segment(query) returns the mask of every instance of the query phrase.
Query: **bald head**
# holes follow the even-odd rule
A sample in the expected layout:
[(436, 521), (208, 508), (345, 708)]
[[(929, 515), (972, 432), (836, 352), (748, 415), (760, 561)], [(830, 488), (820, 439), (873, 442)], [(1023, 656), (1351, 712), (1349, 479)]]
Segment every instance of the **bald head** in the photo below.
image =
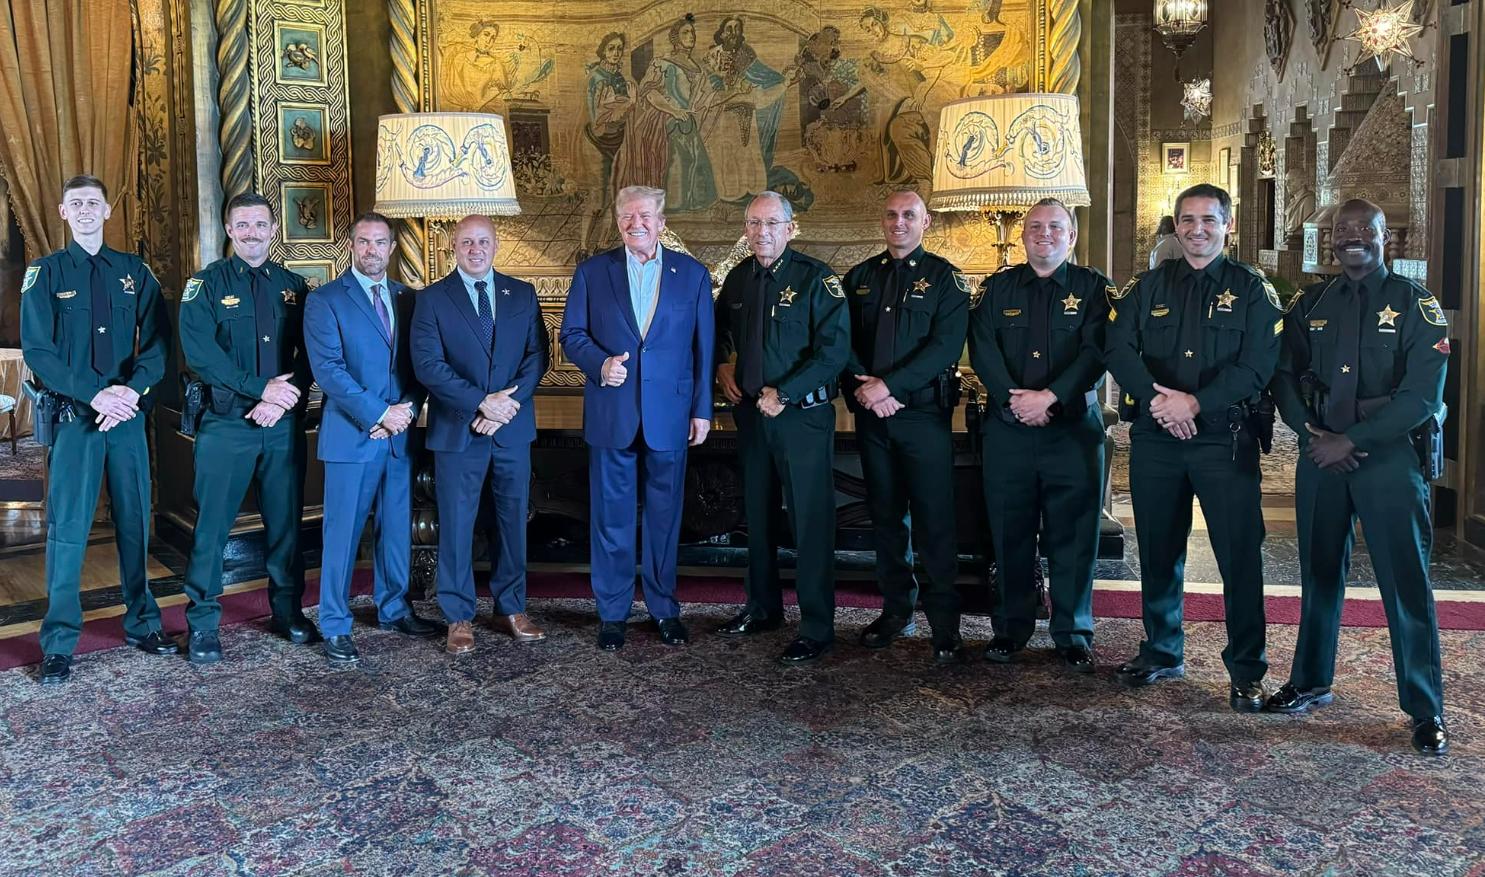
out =
[(471, 277), (484, 278), (489, 272), (499, 243), (494, 224), (488, 217), (481, 215), (470, 215), (459, 221), (453, 230), (452, 239), (457, 266)]
[(885, 202), (882, 217), (882, 225), (888, 250), (894, 258), (902, 258), (920, 247), (925, 232), (931, 223), (931, 217), (922, 198), (915, 190), (901, 190), (891, 194)]
[(1342, 204), (1335, 214), (1332, 229), (1332, 250), (1337, 262), (1351, 280), (1362, 280), (1383, 264), (1386, 244), (1391, 240), (1383, 210), (1372, 202), (1362, 199), (1353, 199)]

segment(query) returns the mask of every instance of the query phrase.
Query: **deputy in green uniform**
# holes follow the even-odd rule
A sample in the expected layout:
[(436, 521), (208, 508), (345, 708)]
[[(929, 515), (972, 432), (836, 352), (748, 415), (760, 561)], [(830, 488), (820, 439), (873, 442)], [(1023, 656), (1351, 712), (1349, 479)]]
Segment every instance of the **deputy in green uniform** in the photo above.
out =
[(1390, 236), (1382, 210), (1369, 201), (1355, 200), (1342, 205), (1333, 222), (1332, 247), (1344, 274), (1306, 288), (1288, 314), (1275, 393), (1283, 419), (1299, 434), (1303, 453), (1297, 467), (1296, 504), (1302, 583), (1301, 621), (1290, 680), (1267, 701), (1269, 712), (1294, 713), (1331, 702), (1338, 634), (1356, 519), (1360, 519), (1388, 621), (1401, 706), (1412, 719), (1413, 745), (1421, 754), (1442, 755), (1449, 746), (1444, 722), (1439, 638), (1428, 570), (1432, 539), (1428, 488), (1410, 433), (1442, 413), (1442, 394), (1450, 349), (1447, 323), (1438, 302), (1424, 287), (1387, 271), (1382, 258)]
[(300, 418), (312, 378), (303, 340), (303, 305), (308, 289), (305, 279), (267, 258), (278, 229), (269, 200), (246, 192), (228, 203), (226, 230), (235, 254), (206, 266), (185, 285), (180, 310), (181, 345), (190, 368), (209, 386), (210, 402), (196, 437), (194, 494), (199, 513), (184, 587), (192, 602), (186, 613), (190, 629), (189, 658), (197, 664), (222, 660), (218, 631), (224, 548), (248, 486), (255, 483), (267, 543), (266, 560), (273, 631), (296, 643), (319, 641), (318, 629), (303, 615), (304, 569), (298, 545), (305, 466), (305, 441)]
[(1191, 527), (1193, 494), (1199, 499), (1223, 582), (1228, 642), (1222, 656), (1231, 681), (1230, 706), (1243, 713), (1261, 711), (1267, 694), (1261, 682), (1267, 671), (1261, 546), (1265, 536), (1259, 481), (1259, 442), (1253, 422), (1278, 361), (1282, 314), (1277, 292), (1252, 269), (1222, 255), (1232, 218), (1229, 193), (1205, 183), (1185, 190), (1176, 199), (1177, 235), (1185, 255), (1133, 279), (1113, 300), (1106, 335), (1106, 364), (1137, 413), (1131, 432), (1130, 482), (1140, 562), (1145, 636), (1138, 655), (1118, 668), (1121, 683), (1138, 686), (1184, 675), (1182, 616), (1186, 547)]
[(164, 373), (172, 336), (158, 281), (139, 257), (115, 251), (104, 244), (103, 227), (111, 212), (104, 183), (96, 177), (80, 174), (64, 182), (59, 210), (74, 239), (65, 249), (39, 259), (27, 269), (22, 285), (21, 332), (24, 361), (43, 386), (69, 399), (76, 417), (57, 424), (48, 456), (46, 571), (48, 609), (40, 630), (42, 684), (61, 684), (70, 677), (71, 657), (81, 632), (80, 574), (102, 482), (106, 475), (125, 607), (123, 623), (126, 642), (150, 654), (176, 654), (179, 646), (160, 631), (160, 611), (148, 587), (146, 571), (150, 508), (150, 473), (143, 404)]
[(983, 427), (983, 480), (990, 530), (1000, 577), (1000, 602), (993, 619), (995, 635), (984, 652), (988, 660), (1009, 664), (1034, 634), (1037, 602), (1038, 535), (1049, 561), (1051, 610), (1050, 634), (1066, 668), (1079, 673), (1092, 673), (1092, 595), (1101, 510), (1105, 436), (1102, 412), (1095, 389), (1104, 375), (1102, 347), (1113, 288), (1103, 273), (1067, 261), (1078, 232), (1075, 217), (1062, 201), (1046, 198), (1024, 216), (1022, 240), (1028, 261), (987, 277), (971, 307), (969, 346), (971, 364), (992, 399)]
[(787, 247), (795, 229), (790, 202), (775, 192), (761, 192), (746, 212), (745, 232), (753, 253), (727, 274), (716, 309), (718, 382), (734, 410), (744, 477), (744, 502), (748, 528), (747, 604), (741, 612), (718, 630), (719, 636), (740, 637), (780, 627), (783, 614), (782, 588), (777, 563), (781, 500), (787, 500), (788, 520), (797, 550), (796, 592), (801, 613), (799, 633), (779, 659), (786, 665), (807, 665), (820, 659), (831, 649), (834, 636), (834, 543), (836, 516), (833, 478), (834, 406), (838, 377), (849, 355), (849, 317), (840, 280), (826, 264)]
[(914, 613), (919, 593), (910, 534), (921, 552), (928, 581), (922, 600), (932, 632), (934, 660), (942, 664), (961, 660), (960, 597), (955, 581), (957, 573), (956, 523), (953, 503), (952, 390), (944, 379), (964, 352), (970, 284), (949, 261), (923, 250), (922, 239), (932, 220), (921, 197), (912, 190), (890, 194), (881, 215), (887, 250), (855, 266), (845, 278), (851, 327), (851, 355), (842, 378), (849, 408), (855, 413), (863, 473), (872, 521), (878, 584), (884, 597), (883, 613), (862, 631), (861, 641), (867, 648), (884, 648), (897, 638), (915, 633)]

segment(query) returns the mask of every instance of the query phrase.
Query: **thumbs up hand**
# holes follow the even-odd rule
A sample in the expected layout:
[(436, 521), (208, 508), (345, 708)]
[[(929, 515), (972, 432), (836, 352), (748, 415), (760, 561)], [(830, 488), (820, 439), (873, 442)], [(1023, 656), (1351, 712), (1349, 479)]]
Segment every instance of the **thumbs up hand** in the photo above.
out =
[(630, 352), (626, 351), (619, 356), (612, 356), (606, 359), (601, 368), (601, 385), (607, 387), (617, 387), (622, 385), (627, 377), (627, 370), (624, 364), (630, 357)]

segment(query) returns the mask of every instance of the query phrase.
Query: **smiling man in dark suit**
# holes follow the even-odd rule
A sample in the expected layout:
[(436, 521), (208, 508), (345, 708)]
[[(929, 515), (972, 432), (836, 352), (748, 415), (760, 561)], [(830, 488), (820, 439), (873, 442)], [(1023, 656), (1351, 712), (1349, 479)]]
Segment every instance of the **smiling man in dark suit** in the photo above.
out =
[(689, 641), (674, 593), (688, 446), (701, 445), (711, 426), (714, 319), (708, 269), (689, 256), (660, 247), (658, 237), (665, 227), (664, 190), (633, 185), (617, 193), (615, 212), (624, 245), (579, 264), (567, 300), (560, 340), (569, 360), (585, 372), (584, 435), (590, 449), (591, 575), (600, 621), (598, 647), (608, 652), (622, 648), (634, 595), (636, 507), (642, 490), (644, 500), (642, 581), (645, 601), (665, 643), (678, 646)]
[(304, 333), (313, 374), (325, 397), (317, 451), (325, 470), (320, 622), (327, 656), (332, 663), (352, 663), (360, 659), (351, 635), (352, 621), (348, 600), (357, 547), (373, 503), (376, 507), (374, 589), (380, 627), (413, 636), (434, 636), (438, 628), (415, 615), (407, 599), (410, 571), (412, 465), (406, 432), (416, 420), (426, 395), (413, 374), (407, 332), (414, 304), (414, 294), (385, 275), (394, 237), (389, 219), (373, 212), (354, 219), (351, 229), (352, 266), (342, 276), (316, 290), (306, 301)]
[(481, 493), (488, 481), (495, 518), (490, 537), (491, 566), (490, 587), (495, 603), (493, 626), (521, 643), (543, 640), (546, 634), (525, 615), (526, 567), (526, 523), (530, 474), (530, 445), (536, 433), (532, 399), (550, 358), (539, 304), (533, 285), (492, 270), (499, 241), (492, 221), (474, 214), (461, 220), (452, 233), (457, 270), (418, 295), (410, 335), (414, 371), (430, 396), (426, 447), (434, 453), (439, 530), (438, 597), (448, 624), (447, 651), (455, 655), (474, 650), (473, 623), (476, 606), (472, 561), (472, 536)]

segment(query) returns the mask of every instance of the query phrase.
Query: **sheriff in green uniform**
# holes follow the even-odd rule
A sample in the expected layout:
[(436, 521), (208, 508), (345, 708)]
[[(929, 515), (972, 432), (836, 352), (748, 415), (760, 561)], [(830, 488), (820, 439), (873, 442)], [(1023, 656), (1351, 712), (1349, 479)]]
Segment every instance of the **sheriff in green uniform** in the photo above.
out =
[(993, 620), (995, 634), (985, 653), (988, 660), (1009, 664), (1036, 631), (1038, 536), (1049, 561), (1051, 606), (1050, 633), (1065, 666), (1076, 673), (1092, 673), (1092, 595), (1101, 510), (1105, 428), (1095, 389), (1103, 377), (1102, 345), (1113, 288), (1107, 278), (1096, 270), (1069, 264), (1068, 257), (1077, 235), (1076, 218), (1061, 201), (1047, 198), (1025, 215), (1022, 239), (1029, 261), (987, 277), (973, 304), (969, 342), (971, 364), (992, 399), (983, 428), (983, 480), (989, 523), (1001, 584), (1001, 599)]
[(140, 258), (111, 249), (103, 243), (103, 227), (111, 212), (104, 183), (96, 177), (81, 174), (64, 183), (60, 211), (74, 238), (65, 249), (39, 259), (27, 269), (22, 285), (21, 332), (24, 361), (43, 386), (69, 399), (77, 416), (57, 425), (48, 456), (46, 571), (48, 609), (40, 630), (42, 684), (63, 683), (69, 678), (72, 654), (81, 632), (80, 574), (101, 486), (106, 475), (120, 568), (126, 642), (150, 654), (176, 653), (179, 646), (160, 631), (160, 611), (148, 587), (146, 570), (150, 507), (150, 475), (143, 403), (163, 376), (172, 337), (157, 278)]
[(218, 633), (224, 547), (249, 484), (255, 484), (267, 542), (266, 560), (273, 631), (297, 643), (319, 641), (318, 629), (303, 615), (304, 570), (298, 543), (305, 463), (305, 441), (300, 417), (312, 377), (303, 341), (303, 307), (308, 288), (304, 278), (267, 259), (269, 247), (279, 231), (268, 200), (249, 192), (229, 201), (226, 228), (236, 254), (207, 266), (186, 284), (180, 308), (181, 345), (189, 366), (209, 388), (210, 402), (196, 437), (194, 494), (199, 513), (184, 587), (192, 602), (186, 613), (190, 628), (189, 657), (195, 663), (212, 663), (222, 658)]
[(1182, 618), (1184, 562), (1191, 524), (1193, 494), (1199, 499), (1223, 582), (1228, 642), (1222, 656), (1231, 681), (1230, 706), (1245, 713), (1262, 710), (1266, 696), (1262, 682), (1267, 670), (1261, 546), (1265, 536), (1259, 481), (1259, 442), (1252, 420), (1277, 364), (1283, 316), (1276, 291), (1251, 268), (1222, 256), (1232, 217), (1229, 193), (1205, 183), (1185, 190), (1176, 200), (1177, 236), (1186, 255), (1133, 279), (1113, 300), (1106, 335), (1106, 364), (1138, 415), (1131, 428), (1130, 479), (1140, 562), (1145, 636), (1138, 656), (1119, 667), (1119, 681), (1135, 686), (1184, 675)]
[(849, 320), (840, 280), (826, 264), (787, 247), (795, 229), (790, 202), (774, 191), (758, 194), (746, 212), (745, 230), (753, 255), (728, 272), (716, 307), (718, 380), (726, 398), (733, 404), (744, 476), (744, 502), (748, 528), (747, 602), (744, 610), (717, 631), (720, 636), (740, 637), (780, 627), (783, 613), (782, 588), (777, 565), (781, 500), (787, 498), (788, 519), (797, 550), (797, 596), (801, 614), (799, 634), (780, 657), (787, 666), (814, 663), (830, 650), (834, 635), (834, 541), (836, 517), (833, 478), (834, 407), (830, 401), (849, 353)]
[(873, 531), (878, 583), (884, 598), (883, 613), (862, 631), (861, 642), (869, 648), (882, 648), (915, 631), (914, 613), (919, 589), (914, 576), (909, 524), (923, 558), (929, 586), (923, 591), (924, 612), (931, 626), (935, 662), (950, 663), (962, 658), (954, 504), (951, 425), (953, 400), (944, 378), (964, 352), (970, 285), (950, 262), (923, 249), (922, 239), (932, 220), (921, 197), (914, 191), (901, 191), (888, 196), (881, 216), (887, 250), (853, 267), (845, 281), (851, 326), (852, 351), (842, 379), (856, 424)]
[(1432, 538), (1428, 487), (1411, 434), (1423, 425), (1438, 425), (1449, 352), (1448, 325), (1436, 298), (1418, 284), (1388, 272), (1382, 258), (1389, 236), (1383, 211), (1371, 202), (1356, 200), (1343, 204), (1333, 223), (1333, 250), (1344, 275), (1307, 287), (1288, 314), (1275, 393), (1284, 420), (1299, 434), (1304, 452), (1297, 466), (1296, 505), (1303, 591), (1300, 627), (1290, 680), (1267, 701), (1270, 712), (1295, 713), (1330, 702), (1340, 621), (1356, 519), (1360, 518), (1389, 625), (1401, 707), (1412, 719), (1413, 745), (1421, 754), (1442, 755), (1450, 745), (1442, 714), (1442, 677), (1438, 630), (1428, 570)]

